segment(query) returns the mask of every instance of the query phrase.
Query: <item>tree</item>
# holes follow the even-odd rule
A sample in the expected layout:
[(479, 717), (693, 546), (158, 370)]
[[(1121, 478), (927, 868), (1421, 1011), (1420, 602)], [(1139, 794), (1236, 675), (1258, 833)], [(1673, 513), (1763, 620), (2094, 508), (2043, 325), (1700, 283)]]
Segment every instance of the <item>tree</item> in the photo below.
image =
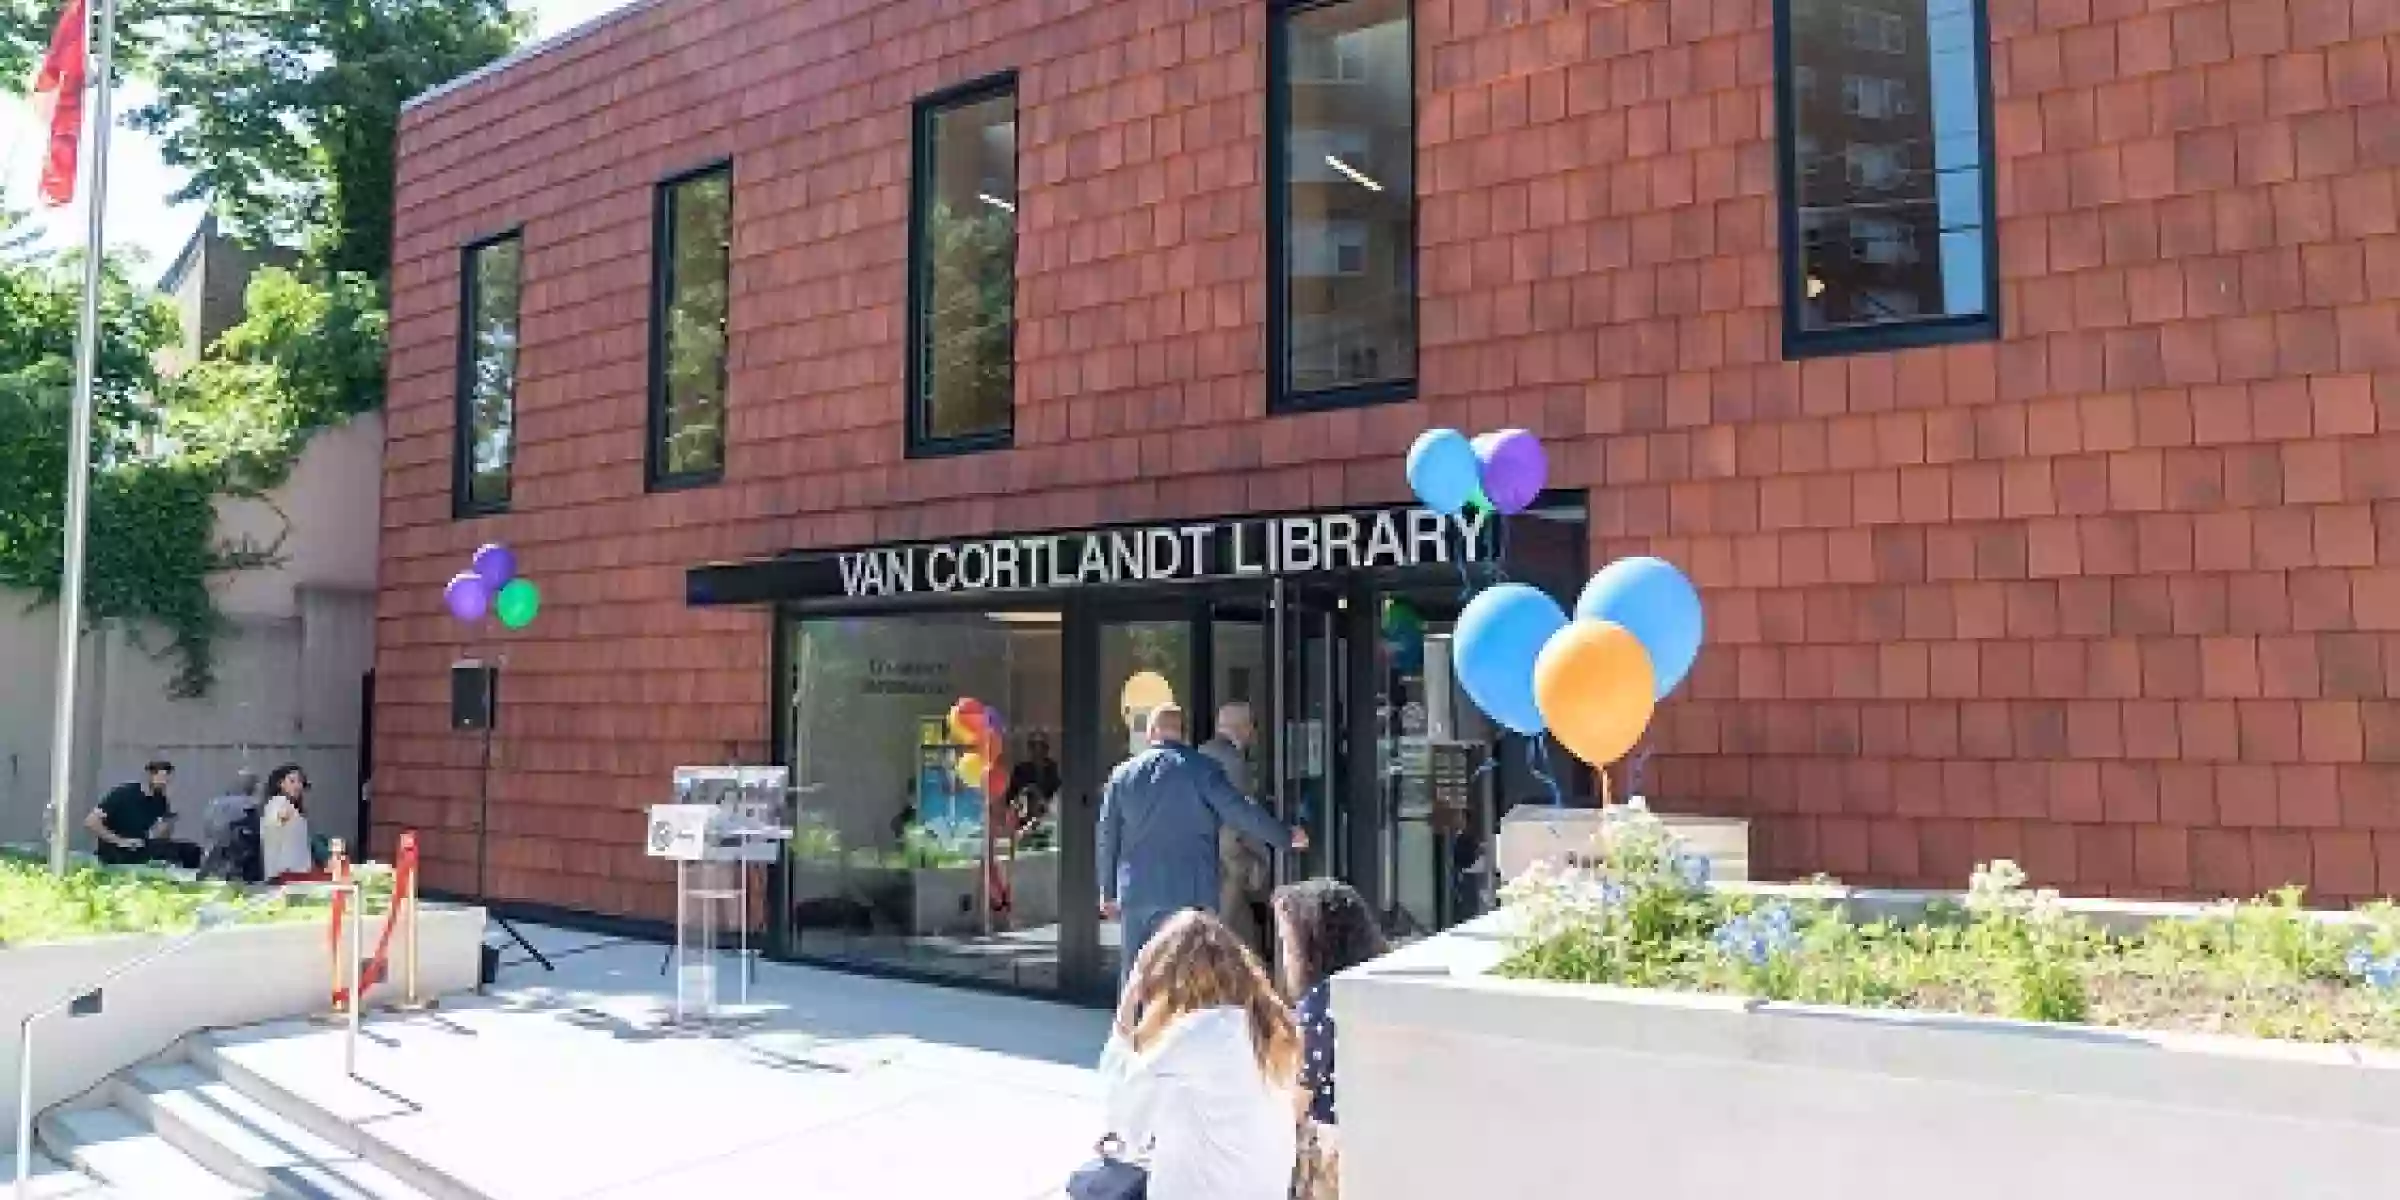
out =
[[(130, 114), (130, 123), (160, 137), (163, 158), (193, 176), (177, 200), (208, 199), (243, 239), (302, 245), (326, 277), (349, 270), (380, 282), (388, 272), (393, 206), (393, 158), (399, 112), (407, 98), (499, 59), (518, 43), (528, 26), (499, 0), (128, 0), (118, 17), (125, 62), (157, 84), (158, 100)], [(46, 43), (58, 5), (53, 0), (0, 0), (0, 86), (22, 87), (32, 60)]]
[(361, 276), (343, 273), (321, 288), (282, 268), (266, 268), (254, 276), (247, 289), (245, 320), (222, 334), (204, 358), (166, 386), (160, 418), (182, 464), (209, 474), (228, 494), (257, 494), (282, 483), (311, 433), (368, 409), (380, 392), (386, 341), (386, 316), (380, 291)]

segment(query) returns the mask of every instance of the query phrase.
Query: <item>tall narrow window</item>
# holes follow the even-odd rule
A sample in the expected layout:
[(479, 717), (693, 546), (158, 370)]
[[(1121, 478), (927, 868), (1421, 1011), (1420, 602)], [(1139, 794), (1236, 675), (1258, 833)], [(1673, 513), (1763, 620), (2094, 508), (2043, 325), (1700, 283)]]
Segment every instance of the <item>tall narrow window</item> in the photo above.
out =
[(912, 453), (958, 452), (1007, 445), (1013, 435), (1015, 278), (1017, 219), (1017, 103), (1014, 76), (1004, 76), (927, 98), (917, 105), (914, 153), (909, 345), (909, 447)]
[(1997, 336), (1998, 283), (1991, 200), (1986, 37), (1980, 5), (1971, 0), (1779, 0), (1781, 197), (1786, 351), (1792, 357)]
[(509, 505), (514, 451), (514, 410), (518, 371), (521, 274), (521, 241), (513, 234), (473, 245), (464, 252), (462, 266), (462, 303), (454, 462), (454, 509), (460, 516), (499, 511)]
[(1311, 408), (1406, 398), (1413, 393), (1417, 367), (1413, 43), (1409, 0), (1335, 0), (1331, 3), (1291, 5), (1277, 13), (1270, 48), (1270, 253), (1275, 264), (1269, 325), (1274, 407)]
[(732, 177), (730, 165), (720, 165), (666, 181), (659, 189), (656, 214), (651, 417), (650, 480), (653, 487), (668, 488), (710, 482), (722, 476), (725, 448)]

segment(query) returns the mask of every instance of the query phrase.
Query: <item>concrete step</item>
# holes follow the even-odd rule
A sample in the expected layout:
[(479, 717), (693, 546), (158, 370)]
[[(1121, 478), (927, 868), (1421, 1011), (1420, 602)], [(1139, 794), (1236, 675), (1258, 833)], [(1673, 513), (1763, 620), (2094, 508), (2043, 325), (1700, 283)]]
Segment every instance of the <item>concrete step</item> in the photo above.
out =
[(294, 1200), (427, 1200), (426, 1194), (346, 1147), (334, 1143), (200, 1064), (188, 1061), (156, 1064), (135, 1069), (114, 1081), (116, 1106), (146, 1120), (153, 1130), (218, 1176), (266, 1195)]
[(259, 1200), (265, 1193), (238, 1185), (216, 1175), (131, 1114), (116, 1106), (53, 1111), (40, 1120), (41, 1142), (51, 1153), (129, 1200)]
[[(37, 1150), (33, 1157), (27, 1191), (30, 1200), (110, 1200), (124, 1195), (73, 1168), (64, 1166)], [(15, 1178), (16, 1163), (14, 1154), (0, 1153), (0, 1186), (12, 1186)]]
[[(215, 1040), (223, 1034), (201, 1033), (186, 1040), (189, 1066), (221, 1082), (253, 1105), (274, 1115), (290, 1128), (308, 1136), (314, 1144), (331, 1148), (366, 1170), (344, 1173), (344, 1178), (355, 1185), (370, 1178), (382, 1181), (379, 1186), (402, 1188), (395, 1192), (359, 1191), (361, 1196), (443, 1200), (493, 1200), (487, 1195), (418, 1160), (367, 1131), (367, 1120), (328, 1108), (270, 1080), (225, 1053)], [(358, 1089), (375, 1096), (383, 1106), (408, 1106), (371, 1085), (359, 1084)]]

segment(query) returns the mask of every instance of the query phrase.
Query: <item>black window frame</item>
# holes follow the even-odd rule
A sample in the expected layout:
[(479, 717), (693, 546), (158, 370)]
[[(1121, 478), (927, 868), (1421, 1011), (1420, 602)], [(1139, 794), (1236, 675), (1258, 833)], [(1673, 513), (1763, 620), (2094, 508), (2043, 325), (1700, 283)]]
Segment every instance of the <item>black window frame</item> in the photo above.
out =
[(1295, 391), (1290, 383), (1288, 308), (1290, 280), (1289, 139), (1291, 116), (1288, 37), (1291, 18), (1360, 0), (1270, 0), (1268, 17), (1265, 176), (1267, 191), (1267, 395), (1269, 416), (1380, 405), (1414, 400), (1419, 393), (1423, 361), (1422, 284), (1423, 276), (1422, 211), (1419, 176), (1422, 160), (1418, 57), (1419, 32), (1415, 0), (1402, 0), (1408, 11), (1407, 93), (1410, 98), (1408, 231), (1412, 267), (1408, 303), (1414, 352), (1409, 377), (1309, 391)]
[(1019, 369), (1017, 323), (1022, 287), (1022, 227), (1012, 239), (1011, 287), (1012, 301), (1008, 335), (1011, 381), (1009, 420), (1006, 429), (936, 438), (928, 430), (923, 347), (927, 332), (924, 309), (926, 275), (924, 259), (926, 228), (935, 149), (931, 135), (933, 119), (952, 109), (1006, 95), (1016, 102), (1020, 134), (1016, 151), (1017, 204), (1023, 203), (1022, 100), (1017, 70), (1009, 69), (949, 86), (920, 96), (912, 103), (908, 222), (904, 390), (905, 457), (912, 459), (941, 458), (1013, 448), (1017, 429), (1016, 396)]
[[(648, 388), (644, 459), (646, 491), (661, 492), (708, 486), (722, 481), (730, 451), (730, 381), (733, 255), (736, 191), (733, 158), (723, 157), (661, 178), (653, 187), (653, 219), (651, 296), (648, 313)], [(727, 330), (718, 373), (723, 406), (718, 461), (712, 468), (670, 473), (664, 469), (664, 440), (667, 424), (668, 328), (667, 309), (674, 288), (674, 197), (679, 187), (720, 174), (726, 180), (727, 270), (725, 305)]]
[(1974, 41), (1980, 55), (1978, 73), (1979, 133), (1983, 214), (1984, 312), (1826, 331), (1801, 328), (1804, 281), (1800, 242), (1796, 148), (1797, 118), (1790, 85), (1793, 74), (1793, 0), (1773, 0), (1774, 81), (1776, 120), (1777, 215), (1783, 358), (1793, 360), (1996, 340), (2002, 333), (1996, 138), (1995, 133), (1992, 41), (1986, 0), (1969, 2), (1975, 25)]
[[(516, 436), (517, 406), (523, 371), (523, 318), (525, 246), (521, 224), (469, 241), (459, 250), (457, 343), (454, 369), (452, 483), (453, 517), (460, 520), (509, 512), (515, 495), (514, 472), (520, 443)], [(475, 265), (482, 252), (511, 241), (516, 244), (518, 256), (517, 301), (518, 360), (511, 381), (509, 402), (510, 448), (507, 496), (497, 500), (476, 500), (472, 486), (474, 421), (470, 382), (475, 369), (478, 277)]]

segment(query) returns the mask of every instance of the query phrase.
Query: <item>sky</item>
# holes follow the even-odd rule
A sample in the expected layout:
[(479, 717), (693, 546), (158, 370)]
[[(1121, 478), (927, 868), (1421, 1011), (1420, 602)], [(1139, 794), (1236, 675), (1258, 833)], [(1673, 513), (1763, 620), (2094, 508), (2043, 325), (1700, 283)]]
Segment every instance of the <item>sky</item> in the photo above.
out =
[[(165, 199), (185, 182), (184, 175), (162, 163), (154, 141), (119, 124), (112, 133), (105, 233), (111, 252), (138, 255), (146, 263), (133, 277), (153, 284), (195, 229), (203, 212), (198, 204), (172, 205)], [(55, 210), (39, 208), (35, 197), (44, 134), (27, 100), (0, 94), (0, 189), (9, 208), (31, 211), (50, 245), (67, 248), (81, 243), (89, 178), (88, 169), (79, 179), (77, 205)], [(631, 0), (511, 0), (516, 9), (533, 13), (536, 39), (551, 37), (627, 4)], [(113, 103), (119, 115), (154, 99), (154, 93), (137, 81), (119, 90)]]

